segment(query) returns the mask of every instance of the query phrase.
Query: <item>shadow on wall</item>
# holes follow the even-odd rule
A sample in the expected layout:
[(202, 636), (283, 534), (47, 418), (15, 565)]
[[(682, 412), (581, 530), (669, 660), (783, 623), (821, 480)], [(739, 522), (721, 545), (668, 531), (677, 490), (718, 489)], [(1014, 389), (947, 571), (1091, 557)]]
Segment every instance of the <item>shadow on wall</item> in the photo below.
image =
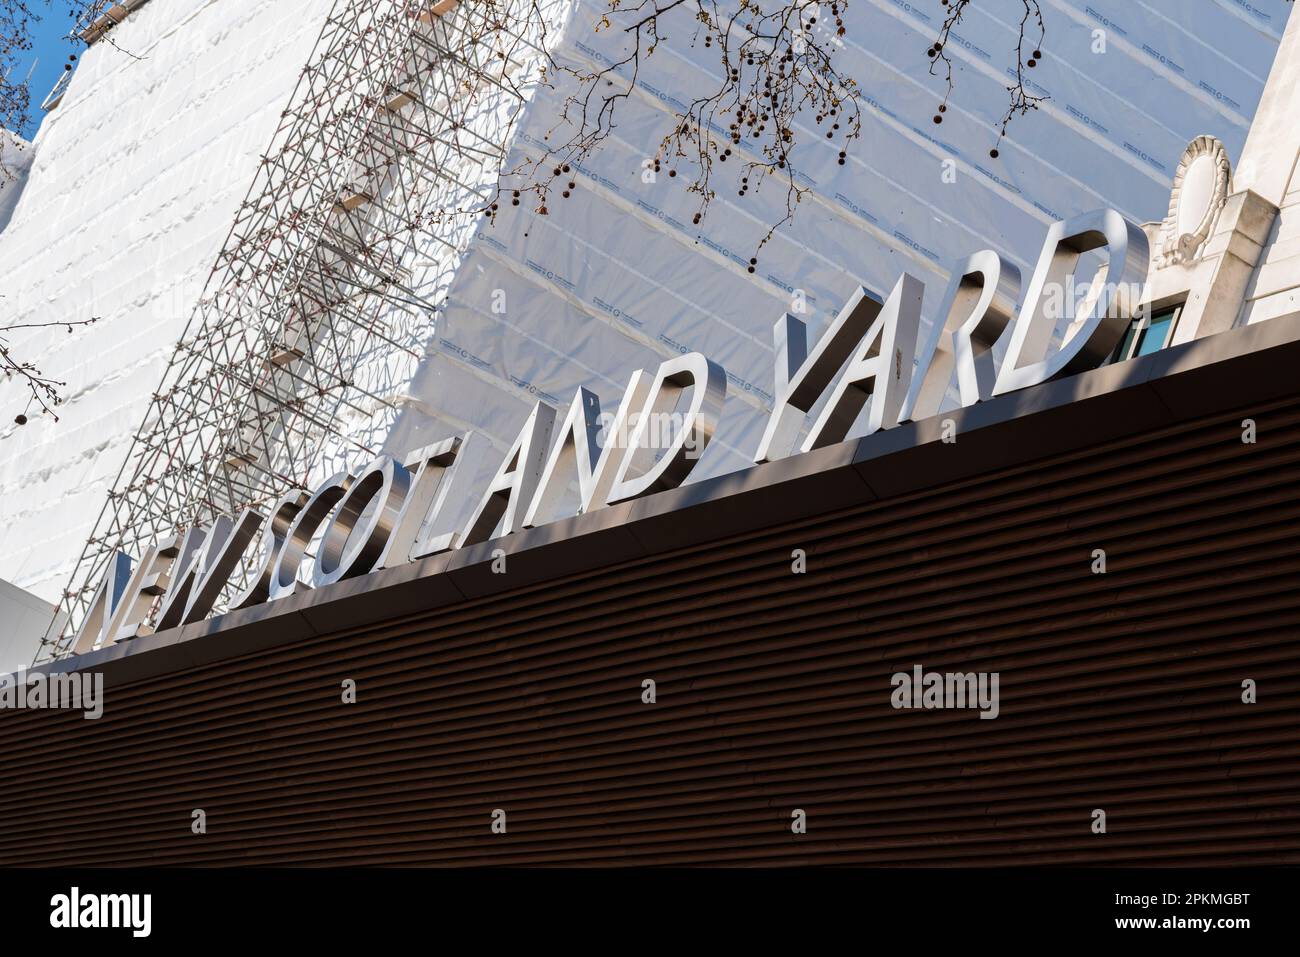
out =
[(24, 188), (34, 155), (34, 149), (30, 143), (8, 130), (0, 129), (0, 231), (3, 231), (8, 224)]

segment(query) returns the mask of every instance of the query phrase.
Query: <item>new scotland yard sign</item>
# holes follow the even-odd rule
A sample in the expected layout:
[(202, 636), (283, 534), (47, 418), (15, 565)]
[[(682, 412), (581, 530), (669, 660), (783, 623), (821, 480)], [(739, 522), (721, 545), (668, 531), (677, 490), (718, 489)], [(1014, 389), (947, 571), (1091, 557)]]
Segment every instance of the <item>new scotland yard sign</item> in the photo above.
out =
[[(247, 607), (481, 542), (677, 486), (684, 482), (716, 431), (728, 382), (723, 368), (698, 352), (666, 360), (653, 376), (634, 371), (615, 414), (602, 416), (597, 395), (580, 387), (564, 414), (538, 401), (463, 527), (446, 530), (457, 476), (476, 437), (468, 432), (419, 449), (400, 462), (385, 453), (354, 471), (335, 473), (312, 492), (291, 490), (267, 509), (251, 508), (155, 542), (136, 565), (118, 552), (73, 638), (73, 654), (205, 619), (231, 586), (241, 589), (225, 603), (230, 609)], [(772, 461), (938, 414), (954, 388), (959, 407), (1099, 366), (1118, 344), (1137, 306), (1150, 261), (1144, 232), (1109, 208), (1051, 225), (1023, 298), (1019, 271), (994, 251), (983, 250), (954, 265), (932, 331), (918, 349), (923, 283), (903, 273), (885, 300), (859, 287), (818, 341), (810, 346), (804, 321), (788, 313), (774, 325), (776, 400), (753, 460)], [(1075, 285), (1081, 256), (1094, 252), (1104, 260), (1091, 282)], [(1074, 321), (1058, 343), (1058, 325), (1064, 317)]]

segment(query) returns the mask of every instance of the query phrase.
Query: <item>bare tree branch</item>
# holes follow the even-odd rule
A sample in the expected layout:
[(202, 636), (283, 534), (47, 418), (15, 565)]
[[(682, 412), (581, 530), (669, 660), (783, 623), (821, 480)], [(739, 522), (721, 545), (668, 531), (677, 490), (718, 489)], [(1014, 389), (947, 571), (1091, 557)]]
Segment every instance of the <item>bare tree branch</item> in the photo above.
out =
[[(583, 166), (615, 132), (619, 108), (632, 98), (640, 83), (643, 63), (663, 44), (676, 40), (716, 52), (720, 69), (717, 84), (698, 94), (677, 114), (646, 166), (657, 175), (667, 165), (669, 178), (680, 177), (684, 189), (698, 197), (693, 222), (700, 223), (717, 195), (719, 164), (737, 164), (737, 195), (743, 197), (772, 178), (784, 189), (784, 212), (757, 241), (756, 254), (791, 217), (809, 187), (802, 182), (791, 154), (800, 140), (812, 134), (799, 128), (798, 117), (811, 115), (818, 134), (838, 146), (837, 162), (845, 164), (849, 142), (860, 137), (861, 117), (858, 84), (839, 70), (835, 56), (845, 31), (843, 18), (850, 0), (786, 0), (764, 8), (755, 0), (723, 5), (715, 0), (608, 0), (608, 9), (594, 25), (597, 32), (616, 32), (627, 39), (622, 57), (594, 70), (548, 59), (553, 74), (566, 78), (576, 90), (565, 97), (557, 124), (545, 135), (548, 146), (541, 158), (529, 158), (505, 173), (487, 211), (492, 215), (503, 192), (509, 190), (512, 205), (518, 206), (525, 191), (535, 195), (535, 212), (545, 215), (556, 188), (565, 199), (578, 187), (571, 169)], [(741, 158), (742, 142), (750, 158)], [(822, 22), (828, 8), (831, 20)]]
[[(460, 91), (467, 98), (492, 97), (505, 89), (522, 104), (528, 77), (518, 66), (531, 58), (541, 57), (540, 84), (551, 89), (561, 82), (567, 87), (558, 120), (545, 135), (541, 155), (529, 155), (513, 168), (503, 170), (486, 197), (477, 194), (468, 207), (440, 209), (424, 227), (455, 216), (480, 215), (495, 221), (505, 199), (518, 208), (529, 193), (536, 213), (547, 216), (551, 201), (568, 198), (579, 188), (576, 174), (616, 133), (620, 111), (642, 87), (642, 68), (664, 43), (678, 43), (709, 51), (717, 59), (717, 78), (676, 112), (645, 168), (657, 176), (667, 166), (667, 176), (695, 197), (694, 225), (702, 221), (723, 185), (721, 173), (733, 168), (738, 198), (772, 180), (783, 193), (783, 209), (758, 237), (748, 270), (754, 273), (758, 254), (792, 216), (810, 188), (796, 167), (795, 152), (800, 143), (828, 140), (841, 166), (862, 131), (861, 92), (857, 82), (841, 70), (837, 56), (845, 42), (845, 18), (851, 0), (606, 0), (593, 29), (623, 38), (621, 55), (593, 69), (568, 61), (559, 63), (550, 48), (544, 0), (476, 0), (475, 35), (471, 39), (482, 82)], [(31, 100), (25, 78), (11, 83), (12, 68), (31, 48), (33, 24), (39, 20), (38, 8), (62, 3), (76, 19), (78, 34), (104, 12), (110, 0), (0, 0), (0, 124), (20, 130), (30, 121)], [(1040, 60), (1045, 28), (1039, 0), (1018, 0), (1022, 7), (1008, 108), (997, 126), (999, 144), (1013, 118), (1025, 115), (1047, 97), (1028, 93), (1025, 74)], [(47, 413), (60, 403), (59, 382), (11, 355), (5, 333), (21, 328), (88, 324), (53, 321), (0, 327), (0, 371), (26, 378), (34, 401)], [(938, 0), (946, 11), (938, 36), (928, 50), (930, 74), (943, 76), (947, 87), (933, 121), (940, 123), (955, 90), (953, 64), (947, 50), (954, 29), (975, 0)], [(500, 144), (503, 156), (511, 141), (518, 110), (508, 124)]]
[(0, 326), (0, 371), (7, 381), (16, 378), (26, 383), (30, 395), (25, 409), (14, 418), (18, 425), (26, 424), (28, 411), (34, 401), (42, 412), (52, 415), (56, 422), (58, 418), (53, 409), (62, 403), (61, 389), (66, 386), (66, 382), (48, 377), (33, 363), (16, 358), (11, 351), (8, 334), (16, 330), (27, 329), (65, 327), (70, 335), (77, 326), (88, 326), (98, 321), (96, 317), (86, 320), (17, 323)]
[[(1034, 68), (1042, 56), (1041, 50), (1045, 36), (1045, 26), (1039, 0), (1020, 0), (1022, 9), (1015, 54), (1014, 82), (1006, 88), (1010, 96), (1009, 105), (999, 124), (998, 143), (1006, 136), (1008, 125), (1015, 116), (1023, 116), (1049, 97), (1030, 95), (1026, 89), (1026, 70)], [(958, 25), (973, 0), (939, 0), (947, 10), (937, 38), (926, 52), (930, 60), (930, 75), (938, 75), (941, 63), (946, 84), (944, 97), (933, 119), (936, 124), (941, 123), (954, 89), (953, 63), (948, 53), (948, 46), (952, 30)], [(1026, 30), (1037, 33), (1037, 42), (1029, 43)], [(990, 150), (990, 156), (997, 159), (999, 152), (996, 143)]]
[[(700, 224), (721, 187), (722, 164), (735, 163), (737, 196), (743, 197), (772, 178), (784, 189), (784, 210), (758, 239), (749, 270), (753, 273), (758, 253), (791, 217), (808, 190), (794, 160), (799, 143), (826, 138), (837, 147), (837, 162), (845, 164), (852, 142), (861, 138), (861, 91), (855, 80), (840, 69), (836, 56), (845, 41), (845, 17), (851, 0), (782, 0), (765, 4), (757, 0), (606, 0), (607, 7), (594, 24), (595, 32), (613, 32), (625, 38), (623, 55), (594, 69), (557, 61), (545, 50), (547, 86), (563, 81), (575, 90), (565, 95), (558, 120), (546, 135), (543, 155), (528, 157), (501, 175), (496, 191), (477, 211), (495, 220), (503, 201), (519, 207), (528, 193), (535, 212), (546, 216), (555, 198), (566, 199), (579, 187), (573, 169), (581, 169), (615, 133), (619, 112), (642, 84), (642, 66), (662, 44), (675, 42), (716, 52), (719, 80), (680, 108), (646, 167), (657, 176), (663, 169), (698, 199), (692, 222)], [(1022, 0), (1009, 107), (997, 125), (999, 143), (1013, 118), (1028, 113), (1047, 97), (1028, 93), (1025, 73), (1039, 62), (1045, 29), (1039, 0)], [(938, 37), (928, 51), (931, 75), (939, 75), (941, 63), (947, 87), (934, 121), (941, 122), (954, 90), (953, 62), (946, 51), (951, 32), (974, 0), (938, 0), (947, 10)]]
[[(67, 38), (72, 43), (76, 42), (77, 34), (104, 11), (111, 0), (0, 0), (0, 126), (20, 134), (27, 130), (32, 120), (32, 99), (27, 76), (14, 74), (33, 47), (36, 25), (57, 9), (63, 10), (73, 27)], [(69, 54), (64, 70), (70, 72), (77, 58), (75, 51)], [(0, 177), (11, 176), (11, 172), (0, 167)]]
[[(0, 0), (0, 126), (18, 133), (25, 131), (32, 122), (32, 98), (27, 75), (17, 76), (15, 71), (33, 48), (35, 29), (42, 19), (58, 8), (63, 9), (74, 26), (68, 38), (71, 42), (91, 22), (102, 14), (111, 0)], [(56, 320), (0, 324), (0, 371), (7, 380), (17, 379), (26, 384), (28, 395), (26, 407), (13, 419), (18, 425), (26, 424), (32, 404), (58, 421), (54, 409), (64, 401), (61, 392), (67, 383), (46, 375), (35, 363), (21, 359), (13, 353), (9, 335), (18, 330), (64, 327), (70, 335), (75, 327), (90, 325), (98, 320), (93, 318), (86, 320)], [(15, 173), (0, 161), (0, 191), (13, 183)], [(64, 66), (65, 72), (71, 72), (78, 55), (70, 52)]]

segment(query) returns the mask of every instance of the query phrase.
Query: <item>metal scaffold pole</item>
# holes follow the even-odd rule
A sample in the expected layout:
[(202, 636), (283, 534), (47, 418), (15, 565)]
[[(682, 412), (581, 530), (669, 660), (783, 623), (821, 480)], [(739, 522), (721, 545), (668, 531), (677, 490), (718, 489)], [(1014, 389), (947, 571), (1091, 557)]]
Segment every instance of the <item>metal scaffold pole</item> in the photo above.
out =
[(409, 263), (449, 220), (452, 204), (463, 221), (477, 199), (465, 170), (501, 170), (509, 134), (485, 137), (477, 117), (505, 112), (513, 120), (522, 103), (528, 63), (538, 63), (537, 0), (336, 0), (229, 234), (63, 596), (64, 630), (45, 638), (36, 661), (64, 657), (104, 575), (120, 551), (136, 558), (154, 540), (247, 508), (268, 504), (293, 488), (304, 488), (328, 450), (374, 453), (367, 442), (348, 433), (342, 421), (393, 405), (390, 396), (364, 383), (356, 370), (370, 357), (412, 347), (391, 334), (384, 315), (395, 303), (410, 310)]

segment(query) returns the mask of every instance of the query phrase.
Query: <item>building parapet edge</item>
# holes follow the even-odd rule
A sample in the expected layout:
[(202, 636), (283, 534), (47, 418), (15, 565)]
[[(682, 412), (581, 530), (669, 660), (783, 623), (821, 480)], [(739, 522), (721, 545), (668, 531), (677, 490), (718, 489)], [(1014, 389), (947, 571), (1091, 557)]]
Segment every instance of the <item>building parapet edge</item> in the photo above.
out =
[[(1268, 322), (1231, 330), (1121, 363), (1113, 364), (811, 452), (763, 464), (388, 569), (34, 667), (28, 671), (50, 674), (96, 669), (112, 686), (317, 637), (427, 613), (445, 606), (544, 583), (554, 579), (872, 501), (880, 501), (1186, 421), (1197, 416), (1300, 393), (1294, 370), (1300, 362), (1300, 311)], [(942, 441), (943, 420), (951, 420), (961, 437), (961, 455)], [(504, 549), (510, 561), (510, 576), (492, 573), (495, 551)]]

